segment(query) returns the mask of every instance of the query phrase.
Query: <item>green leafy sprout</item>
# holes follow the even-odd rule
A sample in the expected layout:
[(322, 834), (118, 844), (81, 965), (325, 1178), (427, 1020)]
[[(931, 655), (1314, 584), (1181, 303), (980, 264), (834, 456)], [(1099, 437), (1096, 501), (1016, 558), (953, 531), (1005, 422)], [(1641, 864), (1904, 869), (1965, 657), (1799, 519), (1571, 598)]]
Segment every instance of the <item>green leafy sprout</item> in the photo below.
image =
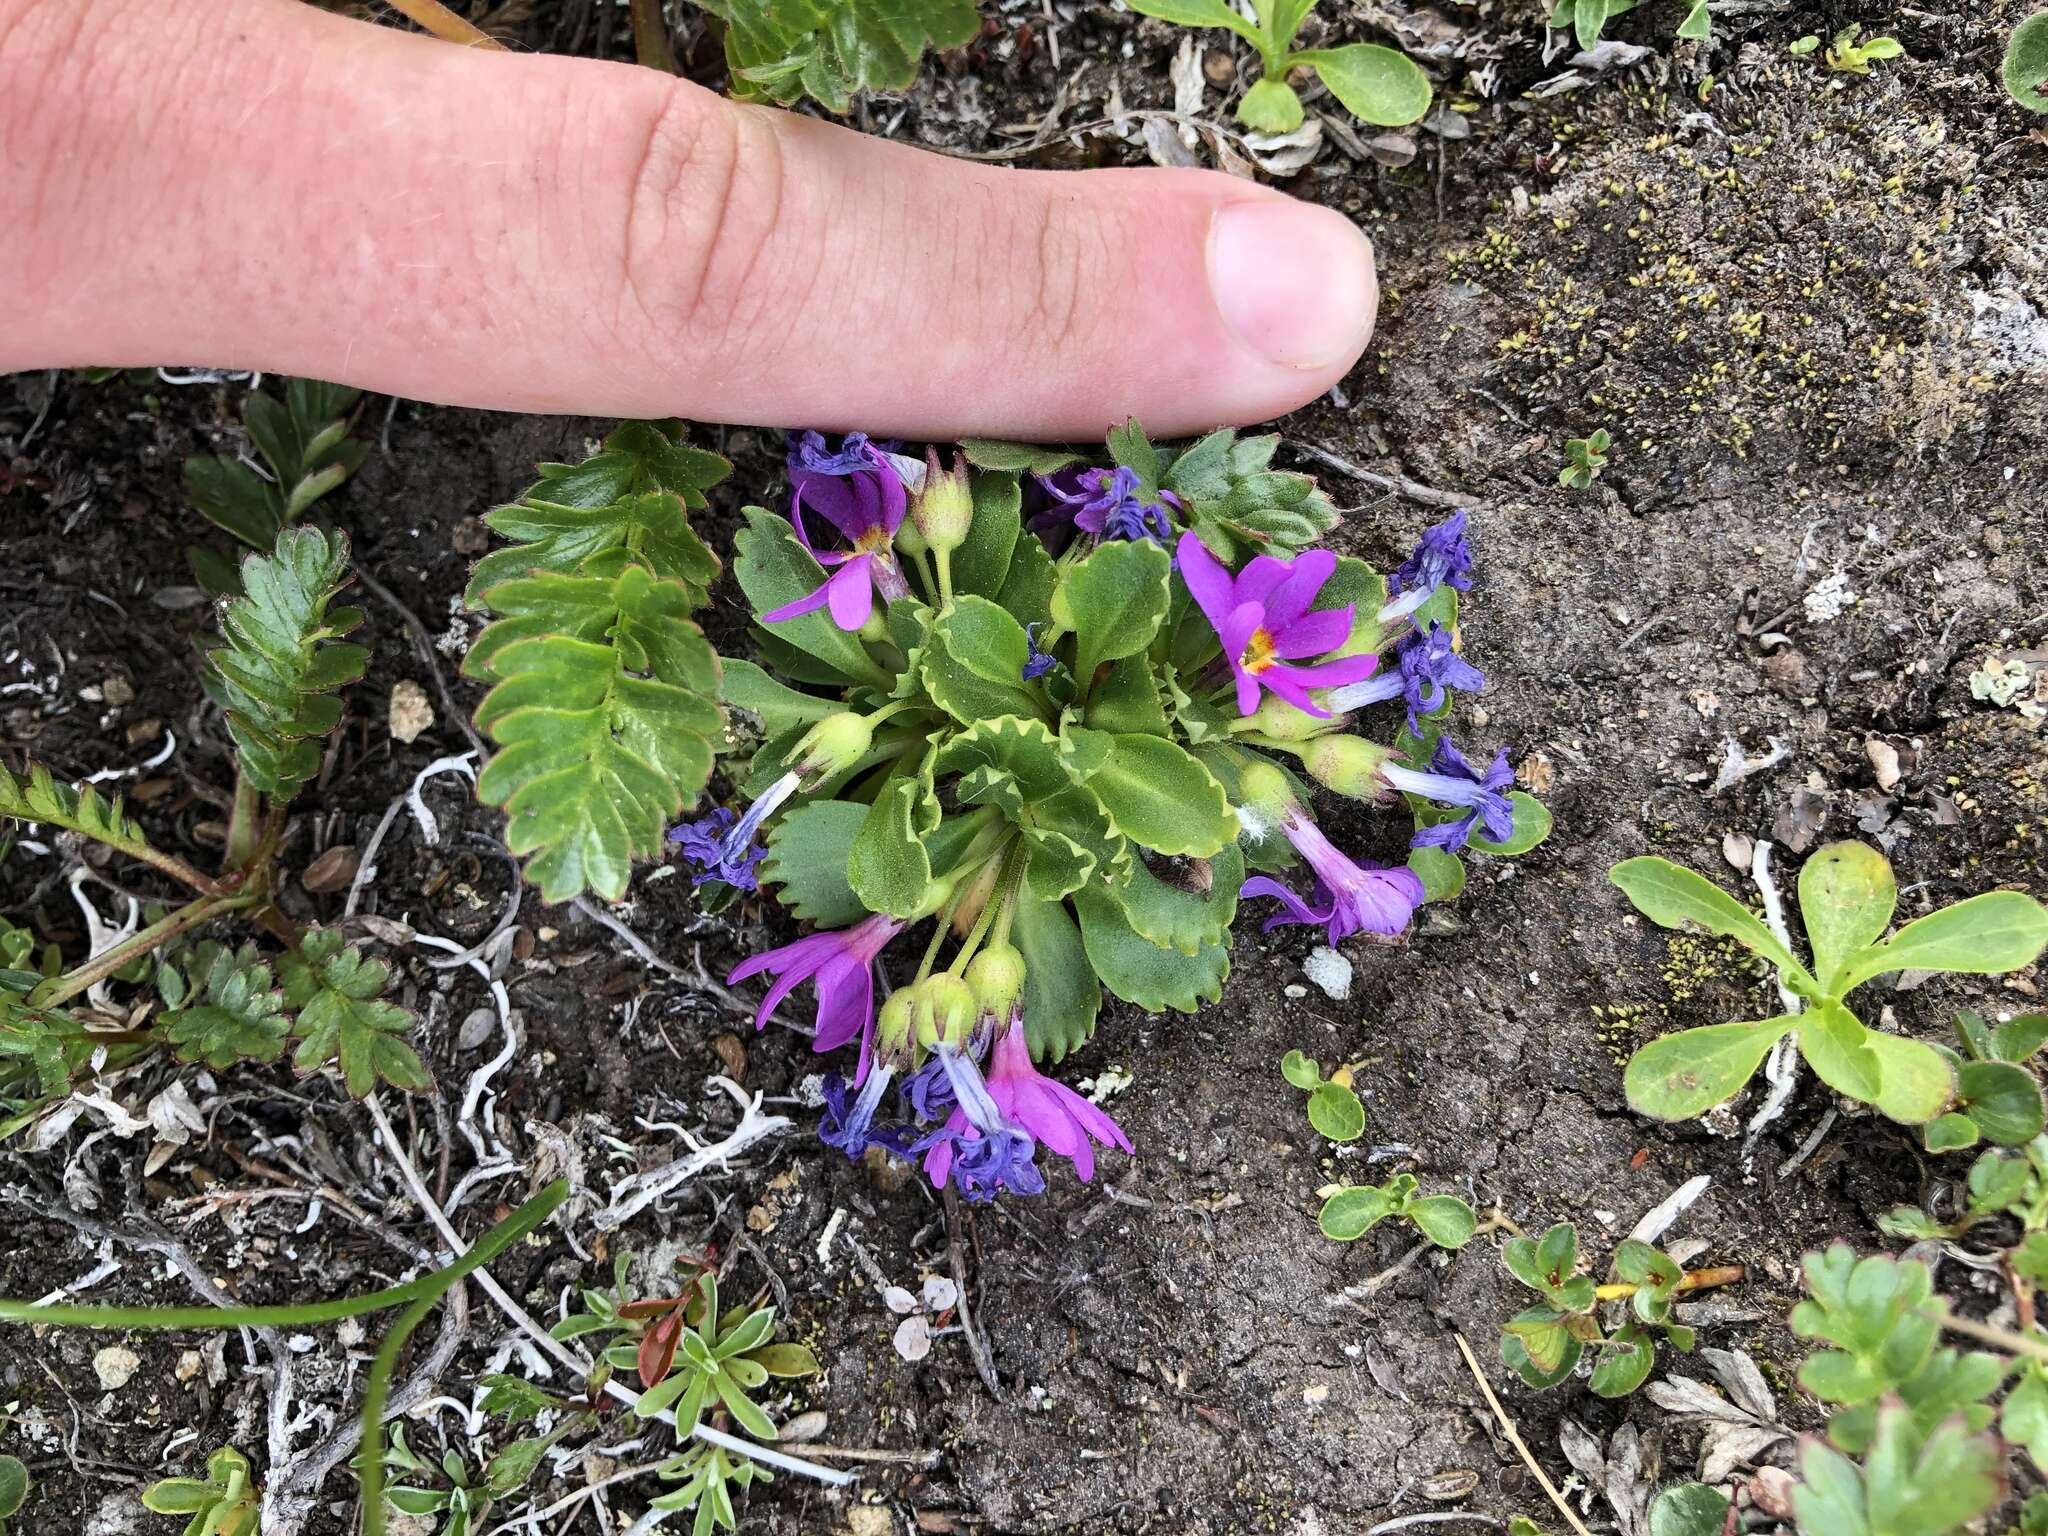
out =
[[(1545, 24), (1552, 29), (1571, 31), (1579, 50), (1590, 50), (1598, 43), (1608, 21), (1636, 8), (1640, 0), (1556, 0)], [(1690, 40), (1707, 40), (1711, 35), (1711, 19), (1707, 0), (1694, 0), (1675, 33), (1678, 38)]]
[(1306, 110), (1287, 76), (1297, 68), (1312, 70), (1344, 108), (1362, 121), (1390, 128), (1416, 122), (1427, 112), (1434, 92), (1428, 78), (1416, 63), (1395, 48), (1361, 43), (1328, 48), (1294, 49), (1295, 36), (1314, 7), (1315, 0), (1255, 0), (1256, 23), (1248, 20), (1225, 0), (1131, 0), (1131, 9), (1183, 26), (1230, 30), (1259, 52), (1263, 72), (1238, 101), (1237, 121), (1257, 133), (1288, 133), (1301, 126)]
[[(1683, 1293), (1738, 1282), (1746, 1273), (1740, 1265), (1688, 1271), (1653, 1245), (1631, 1238), (1619, 1243), (1612, 1258), (1613, 1279), (1602, 1285), (1581, 1270), (1577, 1231), (1571, 1223), (1558, 1223), (1537, 1239), (1517, 1235), (1503, 1246), (1502, 1262), (1511, 1275), (1541, 1299), (1505, 1323), (1500, 1346), (1501, 1359), (1532, 1388), (1552, 1387), (1571, 1377), (1589, 1349), (1596, 1355), (1588, 1385), (1598, 1397), (1625, 1398), (1643, 1384), (1654, 1366), (1656, 1340), (1660, 1336), (1681, 1352), (1692, 1351), (1694, 1330), (1675, 1321), (1676, 1298)], [(1602, 1324), (1601, 1307), (1610, 1306), (1622, 1315)]]
[(253, 1477), (247, 1457), (232, 1447), (219, 1447), (207, 1457), (204, 1478), (168, 1478), (147, 1486), (140, 1495), (144, 1508), (155, 1514), (190, 1516), (181, 1536), (256, 1536), (261, 1518), (262, 1487)]
[(1382, 1221), (1391, 1218), (1410, 1222), (1428, 1242), (1445, 1249), (1457, 1249), (1469, 1242), (1478, 1230), (1478, 1218), (1469, 1203), (1452, 1195), (1418, 1195), (1419, 1183), (1413, 1174), (1402, 1173), (1378, 1186), (1347, 1186), (1328, 1193), (1317, 1221), (1324, 1236), (1336, 1242), (1355, 1241)]
[(924, 51), (962, 46), (978, 35), (982, 22), (973, 0), (701, 0), (703, 7), (724, 22), (725, 48), (736, 96), (789, 104), (807, 94), (837, 114), (846, 112), (856, 91), (901, 90), (912, 84)]
[[(32, 934), (0, 922), (0, 1139), (12, 1134), (69, 1091), (98, 1050), (120, 1066), (157, 1050), (217, 1068), (289, 1057), (301, 1076), (337, 1067), (349, 1093), (360, 1098), (380, 1081), (413, 1093), (431, 1085), (427, 1070), (408, 1040), (411, 1015), (385, 998), (389, 971), (331, 930), (303, 930), (277, 907), (277, 860), (291, 803), (316, 775), (345, 711), (339, 691), (362, 676), (369, 652), (343, 638), (357, 629), (364, 615), (335, 601), (351, 578), (346, 536), (306, 526), (283, 526), (267, 554), (250, 552), (241, 562), (235, 592), (219, 601), (220, 638), (202, 653), (201, 685), (220, 710), (234, 747), (235, 779), (223, 866), (210, 875), (184, 857), (158, 849), (121, 802), (87, 785), (65, 786), (34, 762), (19, 776), (0, 766), (0, 818), (99, 844), (187, 888), (184, 905), (151, 905), (140, 932), (72, 966), (53, 945), (36, 955)], [(92, 1027), (102, 985), (138, 988), (161, 1006), (145, 1024), (117, 1031)], [(283, 947), (275, 956), (250, 938), (233, 945), (199, 932), (222, 918), (233, 918)], [(275, 452), (306, 457), (315, 450), (287, 431), (290, 421), (251, 410), (289, 440)]]
[(1587, 490), (1607, 467), (1612, 441), (1607, 429), (1601, 428), (1584, 438), (1571, 438), (1565, 444), (1566, 462), (1559, 475), (1559, 484), (1568, 490)]
[(1799, 872), (1799, 905), (1811, 959), (1809, 967), (1754, 913), (1698, 874), (1658, 857), (1632, 858), (1612, 868), (1611, 877), (1639, 912), (1661, 927), (1696, 929), (1731, 939), (1775, 967), (1784, 992), (1801, 1006), (1765, 1020), (1715, 1024), (1668, 1034), (1638, 1049), (1625, 1070), (1624, 1087), (1631, 1107), (1654, 1118), (1679, 1121), (1702, 1114), (1739, 1092), (1780, 1039), (1793, 1035), (1800, 1053), (1827, 1086), (1902, 1123), (1924, 1125), (1942, 1115), (1958, 1097), (1961, 1073), (1956, 1056), (1921, 1041), (1870, 1029), (1848, 1008), (1847, 994), (1878, 976), (1909, 970), (1996, 975), (2023, 968), (2048, 948), (2048, 908), (2018, 891), (1987, 892), (1909, 922), (1886, 939), (1899, 896), (1893, 871), (1882, 853), (1865, 845), (1841, 841), (1818, 850)]
[(0, 1454), (0, 1536), (7, 1536), (9, 1518), (17, 1514), (25, 1503), (31, 1488), (31, 1481), (24, 1463), (12, 1455)]

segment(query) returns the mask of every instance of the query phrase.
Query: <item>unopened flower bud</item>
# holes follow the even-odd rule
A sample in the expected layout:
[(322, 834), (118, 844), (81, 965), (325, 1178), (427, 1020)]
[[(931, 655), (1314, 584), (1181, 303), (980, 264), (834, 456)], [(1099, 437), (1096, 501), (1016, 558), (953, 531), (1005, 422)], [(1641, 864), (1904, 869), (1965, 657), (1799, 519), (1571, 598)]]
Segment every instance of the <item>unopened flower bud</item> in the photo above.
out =
[(864, 716), (843, 710), (818, 721), (800, 741), (793, 756), (795, 769), (804, 779), (812, 783), (851, 771), (867, 753), (872, 743), (873, 727)]
[(973, 993), (980, 1016), (992, 1016), (1006, 1022), (1020, 1003), (1026, 978), (1026, 963), (1020, 951), (1010, 943), (987, 946), (966, 968), (965, 979)]
[(1381, 799), (1389, 793), (1389, 786), (1381, 770), (1395, 756), (1391, 749), (1352, 735), (1326, 737), (1312, 743), (1303, 751), (1302, 760), (1306, 771), (1320, 783), (1341, 794), (1362, 799)]
[(951, 470), (941, 470), (935, 448), (929, 451), (922, 486), (912, 502), (908, 519), (932, 550), (950, 552), (964, 544), (972, 525), (974, 513), (973, 500), (966, 463), (958, 455)]
[(966, 982), (947, 973), (939, 973), (907, 990), (914, 994), (913, 1013), (917, 1042), (929, 1049), (942, 1042), (961, 1047), (968, 1039), (976, 1018), (975, 995)]
[(1242, 733), (1249, 733), (1275, 741), (1287, 742), (1307, 740), (1343, 729), (1350, 722), (1343, 716), (1316, 717), (1275, 694), (1267, 693), (1253, 714), (1241, 718), (1233, 728)]
[(1244, 768), (1239, 781), (1238, 796), (1241, 807), (1254, 813), (1263, 824), (1275, 823), (1284, 812), (1297, 802), (1286, 773), (1270, 763), (1256, 762)]
[[(871, 644), (880, 643), (888, 638), (886, 611), (882, 604), (873, 605), (866, 619), (856, 633), (863, 642)], [(881, 569), (881, 564), (877, 561), (877, 569)]]
[(915, 1028), (915, 989), (907, 987), (893, 992), (879, 1010), (873, 1044), (874, 1057), (879, 1061), (905, 1061), (909, 1059)]

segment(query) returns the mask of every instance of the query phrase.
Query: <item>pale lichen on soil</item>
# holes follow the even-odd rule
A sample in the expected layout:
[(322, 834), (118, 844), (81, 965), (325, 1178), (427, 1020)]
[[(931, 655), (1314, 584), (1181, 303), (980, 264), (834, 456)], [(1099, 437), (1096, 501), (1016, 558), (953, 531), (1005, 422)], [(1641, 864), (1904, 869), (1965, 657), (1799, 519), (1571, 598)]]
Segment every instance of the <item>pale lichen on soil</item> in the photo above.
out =
[[(1845, 1114), (1794, 1173), (1778, 1173), (1830, 1104), (1809, 1084), (1743, 1171), (1738, 1140), (1630, 1116), (1617, 1063), (1654, 1032), (1768, 1009), (1768, 985), (1724, 947), (1668, 936), (1631, 917), (1604, 872), (1616, 859), (1655, 850), (1748, 892), (1723, 855), (1729, 833), (1801, 849), (1852, 834), (1886, 845), (1913, 913), (2000, 884), (2048, 895), (2048, 737), (2014, 711), (1971, 699), (1967, 676), (1986, 656), (2048, 647), (2046, 153), (1998, 90), (1995, 63), (2016, 4), (1946, 15), (1860, 3), (1729, 16), (1713, 56), (1670, 40), (1676, 6), (1647, 4), (1609, 29), (1651, 52), (1568, 95), (1522, 100), (1546, 69), (1531, 18), (1508, 7), (1444, 6), (1454, 43), (1498, 56), (1501, 90), (1398, 169), (1327, 147), (1290, 190), (1351, 212), (1379, 243), (1385, 289), (1379, 336), (1357, 374), (1283, 430), (1360, 466), (1471, 494), (1480, 563), (1466, 643), (1491, 680), (1478, 737), (1505, 742), (1556, 812), (1556, 835), (1529, 859), (1488, 866), (1402, 950), (1350, 944), (1351, 997), (1297, 989), (1311, 940), (1240, 932), (1226, 999), (1193, 1019), (1113, 1008), (1072, 1074), (1128, 1069), (1116, 1109), (1142, 1156), (1106, 1159), (1097, 1184), (973, 1214), (970, 1289), (1006, 1398), (993, 1401), (955, 1336), (912, 1365), (889, 1345), (896, 1321), (841, 1247), (818, 1257), (834, 1212), (897, 1284), (947, 1269), (944, 1226), (928, 1189), (848, 1164), (801, 1133), (775, 1142), (611, 1241), (722, 1246), (744, 1286), (781, 1284), (793, 1328), (827, 1366), (794, 1405), (828, 1414), (830, 1443), (939, 1452), (935, 1465), (867, 1465), (859, 1499), (887, 1506), (882, 1521), (795, 1479), (755, 1496), (747, 1529), (1222, 1533), (1363, 1530), (1432, 1473), (1472, 1468), (1471, 1510), (1547, 1518), (1541, 1495), (1491, 1427), (1451, 1337), (1462, 1331), (1485, 1358), (1515, 1298), (1487, 1245), (1418, 1263), (1368, 1299), (1341, 1296), (1405, 1251), (1391, 1231), (1338, 1247), (1315, 1233), (1316, 1188), (1362, 1163), (1315, 1140), (1276, 1064), (1288, 1048), (1359, 1063), (1370, 1144), (1406, 1144), (1426, 1188), (1464, 1189), (1528, 1227), (1567, 1218), (1608, 1239), (1696, 1173), (1714, 1181), (1675, 1231), (1752, 1273), (1704, 1341), (1784, 1363), (1799, 1252), (1835, 1235), (1872, 1246), (1874, 1214), (1920, 1194), (1916, 1144), (1881, 1119)], [(233, 442), (241, 388), (23, 375), (0, 381), (0, 657), (0, 741), (72, 775), (142, 760), (172, 731), (181, 752), (133, 788), (147, 824), (175, 847), (216, 837), (225, 745), (193, 682), (182, 546), (202, 536), (177, 482), (182, 456)], [(212, 1130), (145, 1175), (140, 1141), (5, 1154), (0, 1181), (130, 1230), (159, 1223), (242, 1297), (334, 1295), (400, 1274), (406, 1259), (363, 1228), (263, 1191), (324, 1181), (371, 1192), (375, 1222), (429, 1240), (357, 1110), (328, 1085), (247, 1069), (207, 1087)], [(498, 1080), (500, 1133), (536, 1166), (574, 1156), (603, 1184), (718, 1108), (701, 1086), (716, 1071), (784, 1096), (813, 1068), (799, 1038), (753, 1034), (707, 993), (636, 961), (601, 927), (528, 898), (506, 979), (528, 1043)], [(118, 1533), (137, 1485), (226, 1441), (262, 1450), (265, 1382), (230, 1338), (216, 1370), (179, 1368), (188, 1340), (128, 1339), (142, 1365), (122, 1388), (98, 1391), (91, 1336), (0, 1331), (0, 1441), (38, 1466), (26, 1531)], [(364, 563), (438, 634), (479, 545), (475, 517), (606, 426), (405, 406), (333, 509)], [(1063, 7), (1056, 72), (1043, 22), (997, 9), (991, 39), (864, 123), (952, 149), (1002, 148), (1068, 85), (1067, 122), (1170, 102), (1171, 29), (1092, 6)], [(371, 603), (379, 660), (330, 770), (304, 803), (290, 857), (362, 840), (415, 772), (464, 743), (445, 717), (408, 745), (391, 740), (383, 705), (394, 682), (429, 680), (393, 614)], [(469, 945), (489, 933), (509, 889), (495, 820), (446, 784), (427, 791), (448, 837), (389, 846), (363, 909)], [(1691, 1434), (1648, 1405), (1507, 1388), (1507, 1406), (1559, 1476), (1558, 1417), (1607, 1433), (1628, 1416), (1667, 1476), (1690, 1472)], [(643, 884), (625, 918), (671, 964), (720, 973), (766, 919), (699, 916), (681, 879)], [(455, 1043), (484, 986), (401, 953), (444, 1095), (495, 1049)], [(35, 1296), (95, 1265), (96, 1242), (9, 1205), (0, 1293)], [(1339, 546), (1385, 565), (1435, 513), (1308, 462), (1350, 512)], [(1948, 980), (1879, 996), (1911, 1032), (1941, 1039), (1957, 1002), (1994, 1010), (2032, 1002), (2039, 972), (2004, 983)], [(1910, 55), (1843, 82), (1785, 45), (1855, 20), (1898, 35)], [(540, 1311), (598, 1273), (557, 1236), (507, 1256), (497, 1273)], [(712, 433), (738, 466), (706, 522), (715, 545), (776, 474), (767, 434)], [(0, 865), (0, 909), (76, 940), (77, 914), (31, 858)], [(317, 1337), (298, 1372), (303, 1406), (345, 1411), (365, 1348)], [(1587, 493), (1556, 488), (1564, 439), (1609, 428), (1614, 465)], [(184, 1300), (155, 1254), (116, 1247), (124, 1299)], [(478, 1305), (444, 1390), (464, 1400), (500, 1329)], [(1137, 132), (1041, 150), (1035, 163), (1144, 162)], [(575, 5), (531, 7), (535, 45), (597, 36)], [(1782, 760), (1715, 793), (1727, 741)], [(1838, 572), (1851, 598), (1833, 618), (1811, 617), (1804, 595)], [(1398, 4), (1323, 7), (1334, 25), (1417, 16)], [(743, 645), (740, 606), (718, 600), (713, 638)], [(308, 918), (338, 916), (339, 895), (294, 893)], [(1898, 753), (1897, 781), (1880, 786), (1870, 742)], [(1370, 815), (1339, 812), (1336, 829), (1370, 839)]]

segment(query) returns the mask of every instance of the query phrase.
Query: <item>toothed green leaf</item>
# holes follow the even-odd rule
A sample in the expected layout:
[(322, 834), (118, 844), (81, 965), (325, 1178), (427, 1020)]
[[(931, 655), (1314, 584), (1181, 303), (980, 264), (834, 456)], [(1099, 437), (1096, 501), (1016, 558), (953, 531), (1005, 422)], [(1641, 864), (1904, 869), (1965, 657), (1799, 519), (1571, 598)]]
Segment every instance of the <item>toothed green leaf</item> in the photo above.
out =
[(388, 967), (346, 944), (337, 930), (309, 931), (298, 955), (288, 955), (279, 963), (285, 1004), (299, 1014), (292, 1029), (300, 1042), (293, 1055), (293, 1068), (304, 1076), (331, 1064), (339, 1067), (349, 1095), (363, 1099), (381, 1080), (404, 1092), (425, 1092), (433, 1079), (413, 1048), (404, 1040), (413, 1022), (406, 1010), (382, 998), (389, 979)]
[(929, 49), (961, 46), (977, 35), (982, 21), (972, 0), (705, 0), (705, 8), (725, 22), (725, 46), (735, 94), (788, 104), (807, 94), (838, 114), (848, 110), (855, 92), (901, 90), (914, 82), (921, 57)]
[(198, 946), (184, 970), (191, 982), (190, 1000), (180, 1007), (168, 1009), (159, 1018), (165, 1037), (181, 1061), (201, 1061), (219, 1070), (242, 1060), (272, 1062), (282, 1056), (292, 1023), (270, 969), (252, 943), (235, 950), (209, 941)]
[(368, 654), (363, 647), (338, 641), (361, 623), (360, 611), (330, 606), (348, 579), (349, 544), (344, 534), (294, 527), (278, 535), (273, 555), (249, 554), (240, 566), (244, 595), (224, 602), (220, 615), (223, 640), (206, 651), (202, 680), (210, 697), (223, 709), (243, 776), (265, 794), (284, 801), (293, 797), (319, 770), (322, 752), (319, 739), (339, 726), (343, 710), (335, 691), (361, 677)]

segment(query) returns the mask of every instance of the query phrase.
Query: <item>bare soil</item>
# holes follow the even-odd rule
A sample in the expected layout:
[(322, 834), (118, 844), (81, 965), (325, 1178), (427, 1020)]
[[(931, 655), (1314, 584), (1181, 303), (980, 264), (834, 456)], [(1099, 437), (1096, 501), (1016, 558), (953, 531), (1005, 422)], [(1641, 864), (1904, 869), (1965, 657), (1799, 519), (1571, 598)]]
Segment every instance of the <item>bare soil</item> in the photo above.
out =
[[(1500, 83), (1400, 168), (1328, 146), (1290, 189), (1353, 214), (1380, 245), (1386, 296), (1378, 339), (1344, 390), (1281, 424), (1289, 439), (1469, 503), (1481, 562), (1465, 642), (1492, 685), (1465, 735), (1504, 744), (1557, 815), (1552, 841), (1523, 861), (1487, 865), (1402, 948), (1347, 945), (1356, 985), (1341, 1003), (1304, 984), (1308, 938), (1240, 925), (1226, 1000), (1191, 1019), (1114, 1007), (1065, 1075), (1132, 1074), (1113, 1106), (1140, 1155), (964, 1219), (963, 1262), (1003, 1395), (985, 1389), (957, 1332), (911, 1365), (846, 1233), (898, 1284), (949, 1270), (945, 1221), (929, 1188), (821, 1150), (789, 1096), (816, 1066), (799, 1037), (748, 1023), (694, 976), (790, 933), (770, 910), (701, 916), (681, 879), (644, 881), (617, 915), (678, 975), (644, 962), (588, 917), (522, 897), (520, 951), (504, 976), (524, 1040), (494, 1084), (496, 1131), (525, 1173), (485, 1184), (460, 1215), (468, 1231), (563, 1167), (595, 1194), (734, 1120), (706, 1078), (730, 1070), (799, 1124), (610, 1238), (644, 1253), (719, 1248), (733, 1289), (772, 1288), (827, 1368), (791, 1407), (824, 1411), (831, 1445), (895, 1449), (848, 1498), (787, 1477), (755, 1495), (743, 1526), (759, 1531), (1338, 1532), (1437, 1507), (1556, 1519), (1485, 1411), (1453, 1340), (1469, 1337), (1526, 1438), (1562, 1480), (1558, 1421), (1641, 1428), (1655, 1478), (1690, 1474), (1693, 1435), (1649, 1406), (1511, 1386), (1493, 1344), (1517, 1300), (1486, 1239), (1345, 1298), (1407, 1252), (1393, 1230), (1341, 1247), (1316, 1233), (1317, 1187), (1362, 1167), (1368, 1148), (1529, 1228), (1571, 1218), (1596, 1254), (1693, 1175), (1713, 1182), (1673, 1231), (1750, 1273), (1703, 1340), (1765, 1361), (1793, 1423), (1816, 1421), (1789, 1381), (1799, 1253), (1837, 1236), (1874, 1246), (1874, 1215), (1918, 1196), (1932, 1170), (1911, 1137), (1806, 1085), (1745, 1167), (1736, 1122), (1663, 1128), (1625, 1110), (1619, 1063), (1645, 1037), (1771, 1007), (1764, 981), (1730, 954), (1638, 922), (1604, 876), (1616, 859), (1654, 850), (1748, 892), (1724, 840), (1771, 837), (1784, 860), (1834, 837), (1874, 837), (1897, 863), (1909, 914), (2000, 884), (2048, 896), (2048, 737), (2017, 714), (1971, 699), (1967, 677), (1988, 655), (2048, 648), (2044, 150), (1995, 82), (2012, 3), (1926, 11), (1800, 4), (1720, 19), (1713, 53), (1669, 40), (1682, 7), (1664, 0), (1610, 28), (1649, 53), (1564, 96), (1523, 98), (1549, 76), (1526, 6), (1326, 5), (1331, 20), (1422, 27)], [(0, 378), (0, 747), (74, 777), (176, 751), (127, 785), (159, 842), (204, 858), (218, 844), (228, 743), (194, 682), (190, 645), (208, 628), (181, 551), (216, 536), (188, 509), (177, 474), (185, 454), (233, 449), (244, 384)], [(52, 1148), (0, 1155), (0, 1293), (33, 1297), (115, 1259), (96, 1296), (184, 1303), (161, 1238), (243, 1300), (337, 1296), (397, 1279), (432, 1236), (361, 1111), (328, 1082), (257, 1070), (185, 1075), (209, 1129), (144, 1171), (150, 1138), (103, 1135), (90, 1115)], [(35, 1470), (26, 1532), (168, 1529), (135, 1511), (134, 1489), (229, 1442), (263, 1459), (269, 1374), (231, 1337), (209, 1367), (201, 1340), (0, 1331), (0, 1442)], [(359, 418), (371, 457), (325, 511), (400, 606), (441, 637), (483, 534), (476, 516), (608, 427), (376, 401)], [(1001, 150), (1059, 99), (1067, 125), (1170, 102), (1171, 29), (1083, 5), (1057, 27), (1011, 12), (902, 101), (869, 104), (865, 126), (959, 151)], [(364, 842), (423, 766), (468, 744), (435, 693), (437, 668), (467, 708), (477, 693), (370, 596), (377, 659), (323, 776), (294, 816), (288, 863)], [(497, 822), (448, 777), (426, 789), (444, 839), (429, 849), (401, 811), (361, 910), (466, 945), (489, 934), (513, 889)], [(457, 1044), (488, 991), (429, 947), (391, 945), (442, 1090), (395, 1113), (441, 1192), (476, 1161), (448, 1117), (501, 1036)], [(1313, 1136), (1276, 1063), (1289, 1047), (1361, 1066), (1368, 1136), (1336, 1151)], [(1350, 512), (1338, 546), (1387, 564), (1441, 511), (1299, 456)], [(295, 1360), (301, 1453), (350, 1412), (371, 1337), (320, 1330)], [(587, 1219), (508, 1254), (494, 1272), (540, 1314), (604, 1270)], [(0, 868), (0, 912), (75, 947), (85, 934), (58, 861), (17, 851)], [(2008, 1011), (2034, 1002), (2040, 974), (1875, 994), (1912, 1034), (1943, 1040), (1956, 1005)], [(1909, 56), (1847, 79), (1784, 50), (1855, 20), (1898, 35)], [(706, 530), (719, 543), (739, 503), (776, 494), (777, 450), (765, 433), (704, 431), (737, 465)], [(438, 1389), (459, 1402), (502, 1357), (503, 1324), (472, 1289), (464, 1338)], [(623, 51), (607, 16), (573, 3), (522, 10), (534, 44)], [(662, 1449), (623, 1430), (543, 1479), (549, 1499)], [(1035, 149), (1028, 163), (1145, 163), (1137, 126)], [(1607, 427), (1614, 467), (1586, 493), (1557, 487), (1564, 440)], [(401, 678), (425, 685), (438, 720), (409, 746), (390, 737), (383, 701)], [(111, 1341), (142, 1356), (126, 1386), (102, 1392), (92, 1360)], [(1463, 1505), (1429, 1505), (1426, 1479), (1465, 1468), (1477, 1479)], [(350, 1483), (336, 1470), (312, 1531), (344, 1531)], [(417, 1447), (464, 1440), (446, 1404), (411, 1428)], [(723, 646), (743, 643), (737, 598), (721, 590), (711, 624)], [(1771, 766), (1716, 791), (1729, 744)], [(1803, 598), (1839, 571), (1851, 598), (1832, 616)], [(293, 893), (307, 920), (336, 920), (342, 895)], [(646, 1479), (610, 1497), (616, 1530), (644, 1505)], [(159, 1067), (118, 1089), (139, 1105), (175, 1075)], [(1898, 753), (1899, 778), (1881, 785), (1873, 744)], [(1802, 1163), (1782, 1171), (1834, 1108), (1844, 1108)]]

